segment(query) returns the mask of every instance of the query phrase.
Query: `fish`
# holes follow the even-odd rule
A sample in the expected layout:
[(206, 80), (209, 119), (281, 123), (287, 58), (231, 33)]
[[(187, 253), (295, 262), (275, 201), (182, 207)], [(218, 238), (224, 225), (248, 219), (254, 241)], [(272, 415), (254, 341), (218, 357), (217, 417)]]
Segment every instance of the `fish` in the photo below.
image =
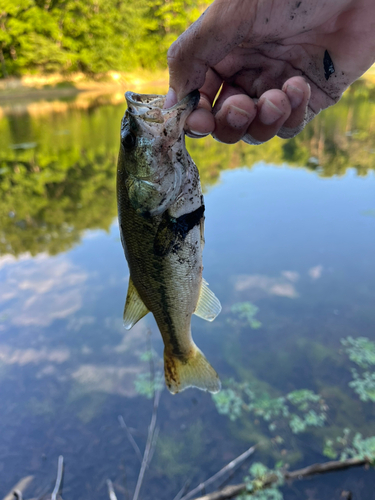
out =
[(191, 319), (193, 314), (212, 322), (221, 311), (221, 304), (202, 276), (202, 253), (204, 245), (204, 216), (205, 208), (198, 170), (185, 146), (184, 124), (190, 113), (198, 106), (199, 92), (195, 90), (171, 108), (163, 109), (166, 95), (140, 94), (130, 91), (125, 94), (127, 109), (121, 123), (120, 147), (117, 170), (117, 197), (119, 225), (121, 240), (130, 273), (129, 282), (123, 317), (124, 328), (130, 329), (149, 312), (153, 314), (164, 343), (164, 373), (166, 385), (171, 393), (175, 394), (192, 386), (215, 394), (220, 390), (221, 384), (217, 373), (193, 341), (191, 331)]

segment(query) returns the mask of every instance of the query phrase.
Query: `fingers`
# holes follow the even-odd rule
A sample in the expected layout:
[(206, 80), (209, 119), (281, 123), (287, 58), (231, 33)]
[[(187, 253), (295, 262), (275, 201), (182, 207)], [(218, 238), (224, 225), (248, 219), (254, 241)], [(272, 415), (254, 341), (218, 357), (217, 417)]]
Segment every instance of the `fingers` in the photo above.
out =
[(207, 72), (205, 82), (200, 89), (201, 98), (197, 110), (192, 113), (188, 118), (185, 125), (185, 129), (188, 136), (198, 138), (203, 137), (213, 132), (215, 128), (215, 119), (212, 113), (212, 104), (222, 84), (222, 79), (210, 67)]
[(303, 130), (303, 129), (311, 117), (308, 117), (307, 108), (311, 95), (311, 89), (309, 84), (301, 77), (293, 77), (283, 84), (283, 90), (288, 97), (292, 108), (291, 114), (280, 129), (277, 135), (280, 137), (285, 139), (293, 137)]
[(295, 136), (303, 129), (307, 122), (306, 117), (306, 112), (311, 93), (310, 85), (301, 77), (292, 77), (283, 84), (283, 91), (274, 89), (266, 92), (260, 97), (258, 104), (258, 112), (256, 117), (249, 127), (246, 135), (242, 138), (246, 142), (254, 144), (258, 144), (266, 141), (277, 135), (283, 138), (290, 138)]
[(200, 108), (191, 114), (186, 124), (187, 132), (191, 137), (202, 137), (211, 133), (219, 141), (230, 144), (237, 142), (242, 139), (246, 142), (253, 144), (259, 144), (267, 141), (276, 135), (285, 138), (293, 137), (302, 130), (311, 117), (307, 116), (307, 107), (311, 93), (310, 87), (301, 76), (288, 79), (283, 86), (283, 90), (273, 89), (265, 92), (256, 103), (240, 89), (224, 84), (213, 109), (213, 116), (210, 111), (213, 100), (219, 87), (219, 78), (212, 74), (201, 90)]
[[(216, 139), (221, 142), (232, 144), (238, 142), (244, 135), (257, 114), (257, 108), (255, 103), (250, 97), (243, 93), (238, 93), (238, 90), (229, 88), (224, 86), (221, 94), (214, 108), (215, 120), (215, 129), (212, 135)], [(225, 94), (225, 99), (222, 98)]]
[(280, 128), (289, 117), (291, 113), (291, 106), (288, 98), (285, 93), (277, 89), (266, 91), (260, 98), (257, 105), (257, 115), (248, 128), (246, 133), (243, 138), (244, 141), (255, 144), (266, 142), (276, 135)]

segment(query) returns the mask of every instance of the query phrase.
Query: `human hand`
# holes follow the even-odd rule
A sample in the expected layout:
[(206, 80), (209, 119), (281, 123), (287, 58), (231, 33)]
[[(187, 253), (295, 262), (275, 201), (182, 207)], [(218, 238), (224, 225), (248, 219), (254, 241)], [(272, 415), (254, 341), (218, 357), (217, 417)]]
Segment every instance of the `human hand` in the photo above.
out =
[(187, 134), (193, 137), (201, 137), (211, 133), (217, 140), (227, 143), (234, 143), (242, 139), (253, 144), (264, 142), (276, 135), (285, 138), (294, 137), (320, 111), (337, 102), (346, 88), (366, 71), (375, 62), (375, 2), (371, 0), (215, 0), (202, 16), (171, 45), (168, 54), (170, 85), (165, 107), (170, 107), (194, 89), (199, 88), (201, 95), (199, 106), (189, 117), (186, 124)]

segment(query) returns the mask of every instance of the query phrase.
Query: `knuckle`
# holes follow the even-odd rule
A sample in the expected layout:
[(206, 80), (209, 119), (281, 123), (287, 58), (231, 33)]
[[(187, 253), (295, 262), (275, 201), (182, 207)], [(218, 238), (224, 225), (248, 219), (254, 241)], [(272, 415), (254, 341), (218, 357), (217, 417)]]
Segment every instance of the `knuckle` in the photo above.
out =
[(167, 53), (167, 57), (168, 65), (171, 66), (183, 60), (183, 51), (180, 39), (177, 39), (169, 48)]

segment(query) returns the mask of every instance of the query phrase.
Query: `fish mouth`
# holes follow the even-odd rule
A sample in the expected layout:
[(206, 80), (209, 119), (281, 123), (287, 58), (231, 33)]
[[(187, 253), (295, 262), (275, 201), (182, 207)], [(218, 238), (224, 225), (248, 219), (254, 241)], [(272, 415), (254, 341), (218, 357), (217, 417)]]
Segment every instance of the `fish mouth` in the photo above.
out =
[(198, 90), (194, 90), (172, 107), (165, 109), (163, 108), (166, 97), (166, 95), (149, 94), (140, 94), (129, 91), (124, 94), (127, 102), (129, 114), (137, 118), (141, 118), (146, 121), (151, 122), (164, 123), (166, 115), (169, 115), (175, 111), (188, 111), (188, 114), (197, 107), (200, 99), (200, 94)]

